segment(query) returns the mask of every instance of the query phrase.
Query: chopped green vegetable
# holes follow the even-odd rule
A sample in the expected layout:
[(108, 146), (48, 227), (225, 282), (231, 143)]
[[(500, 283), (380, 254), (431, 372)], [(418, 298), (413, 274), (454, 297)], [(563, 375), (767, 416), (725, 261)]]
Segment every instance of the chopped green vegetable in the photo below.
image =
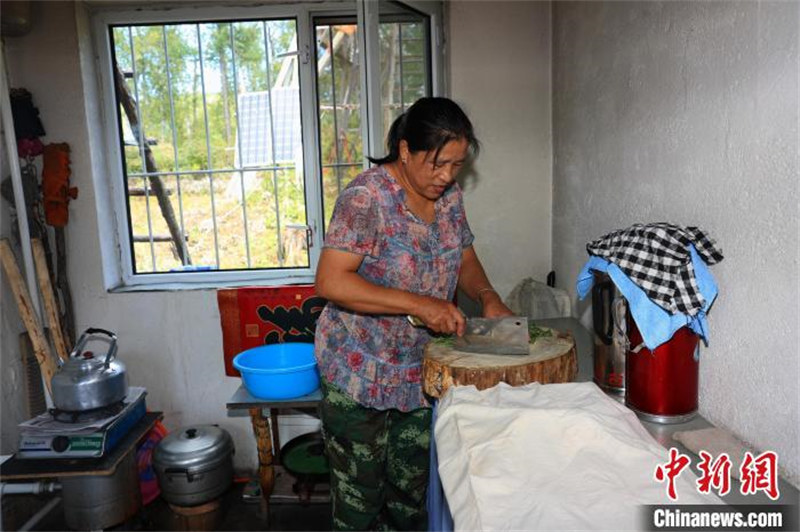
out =
[[(541, 328), (531, 323), (529, 325), (530, 343), (534, 343), (538, 337), (551, 337), (553, 332), (549, 329)], [(435, 335), (430, 338), (432, 344), (444, 347), (453, 347), (455, 340), (455, 335)]]
[(530, 342), (534, 343), (537, 338), (542, 337), (551, 337), (552, 335), (551, 330), (538, 327), (532, 323), (529, 323), (529, 328)]
[(436, 345), (439, 345), (443, 347), (453, 347), (455, 340), (455, 336), (451, 335), (439, 335), (432, 337), (431, 342)]

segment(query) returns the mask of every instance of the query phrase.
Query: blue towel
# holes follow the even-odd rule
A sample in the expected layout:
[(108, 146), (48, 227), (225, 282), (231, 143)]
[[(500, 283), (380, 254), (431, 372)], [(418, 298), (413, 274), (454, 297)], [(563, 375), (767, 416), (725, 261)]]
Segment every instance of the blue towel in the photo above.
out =
[(582, 301), (589, 292), (593, 283), (592, 270), (607, 273), (627, 302), (633, 319), (642, 335), (645, 346), (652, 351), (662, 344), (670, 340), (676, 331), (682, 327), (688, 326), (708, 344), (708, 338), (706, 314), (719, 292), (712, 273), (691, 244), (689, 248), (694, 268), (697, 285), (706, 302), (703, 308), (694, 318), (682, 313), (670, 314), (647, 297), (643, 290), (633, 283), (625, 273), (616, 265), (596, 256), (591, 256), (579, 274), (576, 286), (577, 292)]

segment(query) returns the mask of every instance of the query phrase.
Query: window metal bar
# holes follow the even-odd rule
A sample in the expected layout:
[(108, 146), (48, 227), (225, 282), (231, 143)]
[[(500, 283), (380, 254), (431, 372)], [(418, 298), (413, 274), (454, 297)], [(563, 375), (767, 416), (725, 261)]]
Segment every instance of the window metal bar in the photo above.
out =
[[(329, 42), (329, 48), (331, 56), (330, 66), (331, 70), (331, 90), (333, 106), (334, 140), (335, 154), (337, 163), (341, 162), (341, 158), (339, 142), (338, 113), (336, 95), (336, 90), (335, 67), (336, 57), (334, 49), (333, 36), (334, 26), (328, 26)], [(341, 193), (342, 188), (341, 173), (337, 165), (335, 174), (337, 183), (337, 194)]]
[(281, 236), (281, 219), (279, 195), (277, 171), (273, 170), (272, 172), (274, 197), (274, 205), (276, 216), (276, 231), (277, 253), (278, 262), (281, 267), (284, 265), (284, 253)]
[[(173, 143), (174, 169), (178, 170), (179, 166), (174, 101), (169, 56), (166, 33), (166, 26), (162, 26), (162, 35), (166, 69), (170, 108), (172, 137)], [(180, 222), (181, 236), (181, 247), (183, 248), (182, 259), (183, 266), (187, 264), (186, 258), (189, 257), (187, 248), (182, 199), (180, 174), (176, 174), (176, 184)]]
[(322, 166), (323, 168), (350, 167), (360, 167), (363, 165), (360, 163), (333, 163), (329, 164), (323, 164)]
[[(204, 70), (203, 52), (202, 43), (200, 35), (200, 24), (195, 25), (200, 64), (201, 86), (205, 127), (208, 169), (212, 168), (209, 126)], [(214, 234), (215, 259), (217, 270), (220, 266), (220, 262), (217, 222), (212, 172), (207, 172), (210, 188), (210, 197), (212, 212), (212, 219)]]
[[(142, 167), (145, 171), (147, 167), (146, 163), (144, 138), (144, 124), (139, 101), (136, 62), (134, 43), (132, 35), (132, 29), (129, 25), (128, 30), (129, 44), (131, 52), (131, 66), (133, 78), (134, 97), (136, 104), (136, 110), (138, 121), (138, 128), (139, 148)], [(157, 271), (157, 267), (153, 237), (149, 195), (149, 179), (142, 181), (145, 188), (145, 201), (149, 240), (150, 244), (151, 263), (152, 271)], [(133, 227), (129, 229), (133, 238)]]
[[(267, 94), (267, 100), (269, 112), (269, 121), (272, 161), (273, 169), (276, 165), (275, 153), (275, 139), (274, 120), (272, 102), (272, 92), (271, 66), (270, 55), (272, 51), (271, 42), (271, 33), (265, 21), (263, 21), (263, 28), (265, 51), (266, 72), (268, 89)], [(284, 266), (284, 253), (281, 236), (281, 221), (277, 169), (272, 170), (274, 196), (273, 196), (276, 219), (276, 226), (277, 256), (280, 268)], [(298, 37), (295, 32), (295, 39)]]
[[(238, 152), (239, 159), (241, 167), (242, 156), (241, 141), (241, 127), (238, 103), (239, 88), (238, 87), (238, 78), (236, 64), (236, 54), (233, 23), (229, 24), (229, 34), (232, 57), (232, 66), (234, 85), (234, 102), (236, 118), (237, 142), (236, 148)], [(240, 180), (241, 189), (242, 211), (243, 220), (247, 267), (251, 268), (251, 261), (246, 200), (245, 189), (244, 174), (240, 169), (238, 173)]]
[[(360, 109), (360, 103), (345, 103), (341, 102), (336, 106), (342, 110), (356, 110)], [(320, 110), (333, 110), (335, 106), (331, 105), (322, 104), (322, 103), (318, 105)]]
[[(143, 187), (145, 187), (145, 194), (146, 214), (148, 230), (148, 238), (150, 247), (152, 264), (151, 265), (153, 272), (157, 271), (157, 266), (154, 249), (154, 242), (151, 211), (150, 206), (149, 178), (143, 178)], [(136, 237), (133, 234), (133, 229), (131, 226), (131, 231), (132, 237)]]
[[(227, 174), (237, 172), (237, 169), (228, 168), (226, 169), (204, 170), (192, 170), (161, 172), (155, 172), (129, 173), (126, 177), (131, 178), (165, 176), (177, 175), (184, 176), (191, 176), (213, 174)], [(253, 166), (243, 167), (241, 171), (273, 171), (293, 169), (295, 165), (277, 165), (273, 166), (255, 165)]]
[(398, 41), (399, 51), (398, 55), (399, 65), (400, 98), (401, 109), (404, 111), (405, 109), (404, 94), (404, 85), (403, 64), (404, 60), (403, 53), (403, 36), (402, 32), (403, 28), (403, 24), (399, 22), (398, 27)]

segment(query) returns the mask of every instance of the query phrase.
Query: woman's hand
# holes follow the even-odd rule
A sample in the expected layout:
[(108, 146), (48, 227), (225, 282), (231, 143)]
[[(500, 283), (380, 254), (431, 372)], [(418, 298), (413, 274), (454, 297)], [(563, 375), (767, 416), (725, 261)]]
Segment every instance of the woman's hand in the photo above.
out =
[(496, 318), (514, 315), (512, 311), (504, 304), (498, 294), (493, 291), (488, 291), (483, 293), (481, 298), (482, 314), (484, 318)]
[(445, 334), (455, 334), (459, 336), (464, 335), (466, 320), (462, 312), (454, 305), (448, 301), (428, 296), (420, 296), (420, 300), (413, 314), (422, 320), (427, 328), (435, 332)]

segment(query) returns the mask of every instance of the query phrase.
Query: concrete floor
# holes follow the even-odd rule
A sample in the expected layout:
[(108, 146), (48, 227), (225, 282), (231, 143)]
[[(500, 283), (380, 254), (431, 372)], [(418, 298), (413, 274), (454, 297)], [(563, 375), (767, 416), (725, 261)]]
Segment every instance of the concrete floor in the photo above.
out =
[[(235, 484), (225, 495), (220, 506), (221, 510), (217, 520), (213, 523), (207, 522), (208, 530), (231, 531), (326, 531), (331, 529), (331, 506), (327, 503), (313, 503), (305, 505), (295, 503), (271, 504), (269, 525), (264, 521), (258, 502), (244, 502), (242, 494), (245, 484)], [(142, 509), (135, 518), (107, 530), (120, 531), (162, 531), (183, 529), (181, 518), (175, 515), (163, 499), (159, 498)], [(16, 530), (37, 510), (47, 504), (48, 498), (44, 497), (18, 495), (3, 497), (3, 530)], [(60, 504), (55, 508), (33, 530), (60, 531), (67, 530), (63, 517), (63, 510)]]

